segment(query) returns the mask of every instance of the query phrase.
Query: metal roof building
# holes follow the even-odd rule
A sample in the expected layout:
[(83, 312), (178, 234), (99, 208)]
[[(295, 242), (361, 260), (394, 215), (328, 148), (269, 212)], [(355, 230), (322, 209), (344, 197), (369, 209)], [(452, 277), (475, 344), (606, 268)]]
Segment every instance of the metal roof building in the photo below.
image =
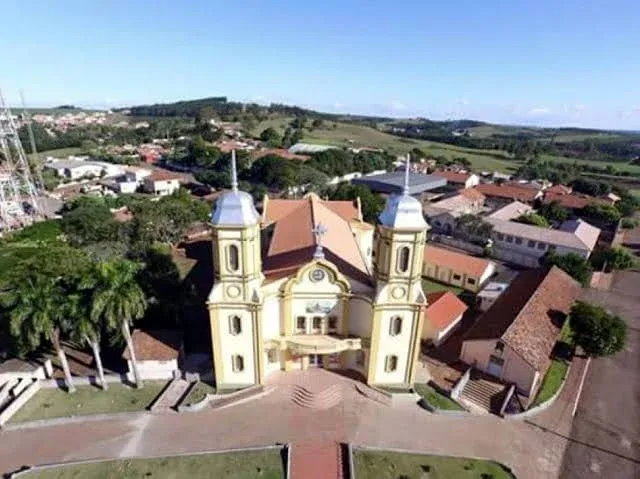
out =
[[(353, 184), (359, 184), (367, 186), (373, 191), (383, 193), (402, 193), (403, 190), (405, 171), (397, 171), (378, 175), (366, 176), (351, 180)], [(418, 195), (426, 191), (445, 186), (448, 182), (443, 178), (432, 175), (427, 175), (420, 173), (410, 172), (409, 183), (409, 195)]]

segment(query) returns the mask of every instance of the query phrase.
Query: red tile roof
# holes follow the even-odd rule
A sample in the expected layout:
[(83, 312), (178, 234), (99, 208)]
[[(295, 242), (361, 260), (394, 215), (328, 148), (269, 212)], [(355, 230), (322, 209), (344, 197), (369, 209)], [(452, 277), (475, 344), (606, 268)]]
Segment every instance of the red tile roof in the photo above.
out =
[(610, 200), (585, 195), (581, 195), (573, 193), (569, 194), (550, 193), (546, 190), (543, 202), (548, 203), (557, 202), (562, 206), (569, 209), (581, 209), (590, 204), (611, 204)]
[(580, 285), (565, 272), (555, 266), (550, 269), (542, 268), (520, 273), (487, 312), (483, 314), (465, 336), (464, 341), (501, 339), (527, 362), (537, 370), (542, 371), (547, 367), (551, 353), (556, 341), (564, 319), (581, 291)]
[(275, 148), (271, 149), (266, 149), (254, 150), (251, 154), (252, 159), (258, 159), (265, 156), (270, 155), (276, 155), (286, 159), (304, 161), (309, 159), (309, 156), (293, 154), (286, 149), (278, 149)]
[(549, 193), (560, 194), (569, 194), (573, 191), (571, 187), (560, 184), (556, 184), (545, 190), (545, 194)]
[(263, 264), (264, 275), (271, 278), (287, 276), (312, 259), (316, 246), (316, 240), (312, 232), (315, 226), (322, 224), (327, 228), (327, 232), (321, 241), (326, 258), (337, 266), (343, 274), (365, 282), (370, 282), (370, 274), (351, 228), (351, 222), (360, 221), (358, 211), (351, 201), (324, 201), (314, 194), (310, 194), (302, 200), (269, 200), (265, 203), (263, 221), (265, 225), (273, 225), (273, 232)]
[(424, 249), (424, 262), (428, 264), (443, 266), (463, 274), (473, 277), (480, 277), (490, 267), (491, 262), (487, 260), (452, 251), (427, 244)]
[(450, 183), (465, 184), (468, 179), (470, 178), (470, 174), (458, 172), (447, 170), (435, 170), (432, 174), (439, 177), (444, 178)]
[(497, 197), (520, 201), (523, 202), (533, 202), (541, 191), (533, 188), (513, 185), (481, 184), (475, 187), (476, 190), (488, 197)]
[(440, 291), (427, 294), (427, 306), (425, 309), (425, 318), (438, 329), (445, 329), (449, 326), (467, 310), (468, 306), (450, 291)]
[(164, 170), (156, 169), (151, 175), (145, 178), (145, 180), (156, 181), (181, 180), (181, 176), (169, 171)]
[[(178, 358), (182, 345), (182, 332), (173, 330), (156, 330), (148, 331), (136, 330), (131, 334), (135, 353), (137, 360), (149, 360), (166, 361)], [(131, 359), (128, 348), (125, 348), (122, 357), (127, 360)]]

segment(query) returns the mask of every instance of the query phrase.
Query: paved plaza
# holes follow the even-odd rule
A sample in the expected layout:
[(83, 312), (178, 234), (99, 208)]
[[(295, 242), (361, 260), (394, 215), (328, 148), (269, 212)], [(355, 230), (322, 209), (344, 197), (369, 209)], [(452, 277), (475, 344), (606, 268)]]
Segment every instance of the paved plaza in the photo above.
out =
[[(430, 414), (411, 402), (400, 406), (386, 406), (365, 397), (354, 388), (352, 380), (320, 370), (311, 370), (297, 378), (310, 391), (320, 393), (330, 383), (339, 385), (341, 397), (337, 404), (326, 408), (298, 406), (291, 397), (295, 374), (281, 375), (282, 381), (272, 381), (271, 392), (250, 401), (220, 409), (208, 408), (198, 413), (166, 414), (144, 414), (129, 418), (73, 423), (33, 428), (0, 431), (0, 471), (7, 472), (28, 464), (43, 464), (78, 460), (152, 456), (288, 443), (294, 444), (346, 443), (392, 449), (403, 449), (424, 453), (488, 458), (504, 463), (513, 469), (519, 479), (547, 477), (557, 477), (567, 442), (561, 434), (549, 429), (553, 424), (543, 427), (518, 420), (505, 420), (492, 415), (460, 417)], [(560, 418), (555, 419), (557, 425), (564, 424), (563, 419), (572, 409), (559, 400)], [(569, 402), (573, 400), (574, 388), (567, 388), (566, 395)]]

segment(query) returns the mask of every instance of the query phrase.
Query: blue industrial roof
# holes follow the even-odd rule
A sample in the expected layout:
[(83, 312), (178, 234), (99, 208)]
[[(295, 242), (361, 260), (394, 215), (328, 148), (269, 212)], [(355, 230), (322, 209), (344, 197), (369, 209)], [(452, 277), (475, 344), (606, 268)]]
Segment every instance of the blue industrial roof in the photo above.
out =
[[(361, 184), (367, 186), (374, 191), (384, 193), (402, 193), (403, 189), (405, 172), (403, 170), (394, 172), (362, 177), (352, 180), (352, 184)], [(441, 187), (446, 186), (447, 182), (446, 179), (432, 175), (427, 175), (420, 173), (410, 172), (409, 181), (409, 195), (417, 195), (421, 193)]]

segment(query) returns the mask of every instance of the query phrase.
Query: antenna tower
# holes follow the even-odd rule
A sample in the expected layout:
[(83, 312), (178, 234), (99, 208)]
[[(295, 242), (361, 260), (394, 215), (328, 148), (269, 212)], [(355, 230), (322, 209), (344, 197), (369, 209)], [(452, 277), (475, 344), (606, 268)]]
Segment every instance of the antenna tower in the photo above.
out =
[(38, 200), (39, 192), (33, 180), (28, 161), (20, 140), (14, 119), (10, 111), (5, 104), (2, 92), (0, 92), (0, 235), (9, 230), (19, 229), (32, 223), (43, 215)]

